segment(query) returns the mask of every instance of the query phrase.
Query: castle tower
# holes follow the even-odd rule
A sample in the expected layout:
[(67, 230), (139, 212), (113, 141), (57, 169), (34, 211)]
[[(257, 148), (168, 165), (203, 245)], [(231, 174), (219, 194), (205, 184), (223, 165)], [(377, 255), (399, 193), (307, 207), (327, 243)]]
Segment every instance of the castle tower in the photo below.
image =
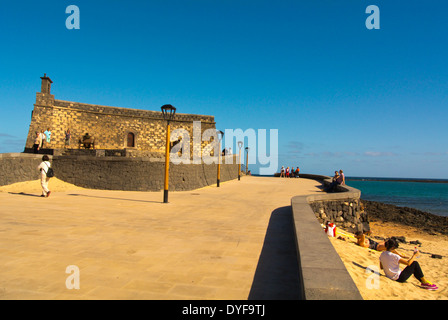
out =
[(47, 74), (45, 72), (44, 77), (41, 77), (42, 81), (41, 86), (41, 93), (45, 93), (50, 94), (51, 92), (51, 84), (53, 83), (51, 79), (45, 75)]

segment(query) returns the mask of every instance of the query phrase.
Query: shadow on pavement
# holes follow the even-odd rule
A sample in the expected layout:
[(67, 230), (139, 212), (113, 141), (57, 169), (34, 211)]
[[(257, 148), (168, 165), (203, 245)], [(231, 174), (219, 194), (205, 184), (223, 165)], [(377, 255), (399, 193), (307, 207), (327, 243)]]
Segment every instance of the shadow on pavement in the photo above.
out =
[(295, 240), (292, 217), (292, 211), (291, 206), (277, 208), (272, 212), (265, 238), (250, 292), (248, 298), (250, 300), (302, 300), (299, 282), (299, 268), (295, 244)]
[(98, 196), (94, 195), (76, 194), (67, 194), (70, 196), (84, 197), (97, 198), (114, 200), (118, 200), (131, 201), (137, 202), (154, 203), (164, 203), (161, 201), (144, 200), (136, 199), (130, 199), (114, 197)]

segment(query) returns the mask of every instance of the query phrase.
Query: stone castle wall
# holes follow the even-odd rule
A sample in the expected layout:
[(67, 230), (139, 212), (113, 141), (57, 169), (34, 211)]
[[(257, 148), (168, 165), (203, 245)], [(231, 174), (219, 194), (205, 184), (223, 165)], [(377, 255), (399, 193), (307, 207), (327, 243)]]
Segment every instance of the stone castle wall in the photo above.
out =
[[(42, 80), (42, 92), (37, 93), (25, 149), (32, 148), (35, 137), (35, 132), (51, 128), (51, 144), (44, 147), (51, 149), (65, 149), (65, 131), (70, 128), (71, 136), (70, 148), (78, 148), (78, 141), (87, 133), (95, 139), (95, 149), (128, 149), (150, 153), (165, 153), (166, 127), (167, 123), (163, 118), (162, 112), (144, 110), (121, 108), (58, 100), (50, 92), (51, 86), (45, 85), (53, 82), (45, 76)], [(201, 151), (198, 146), (193, 150), (193, 121), (201, 121), (201, 135), (207, 129), (216, 129), (213, 116), (176, 113), (174, 120), (170, 122), (172, 132), (176, 129), (184, 128), (190, 134), (190, 158), (194, 152), (199, 155)], [(128, 146), (128, 136), (130, 132), (134, 137), (134, 146)], [(202, 150), (209, 142), (201, 142)]]

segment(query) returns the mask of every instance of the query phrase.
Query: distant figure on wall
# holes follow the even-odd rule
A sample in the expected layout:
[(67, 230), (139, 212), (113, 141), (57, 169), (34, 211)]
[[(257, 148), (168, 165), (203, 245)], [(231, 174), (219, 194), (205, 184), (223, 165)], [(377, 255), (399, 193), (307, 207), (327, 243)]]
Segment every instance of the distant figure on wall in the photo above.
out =
[(345, 185), (345, 176), (342, 169), (339, 172), (339, 177), (340, 175), (338, 182), (341, 185)]
[(50, 128), (47, 128), (47, 129), (44, 133), (46, 140), (46, 147), (48, 148), (50, 144), (51, 140), (51, 132)]
[(36, 135), (33, 146), (33, 151), (36, 155), (38, 153), (40, 148), (41, 142), (41, 136), (39, 132), (37, 130), (35, 133)]
[(43, 143), (46, 138), (45, 133), (44, 135), (44, 130), (41, 130), (40, 134), (39, 132), (40, 139), (40, 143), (39, 147), (40, 149), (43, 148)]
[[(337, 171), (335, 171), (335, 175), (333, 177), (332, 182), (327, 188), (325, 191), (328, 192), (334, 192), (334, 191), (338, 185), (342, 184), (342, 182), (345, 182), (345, 178), (343, 177), (341, 177), (340, 173)], [(342, 172), (342, 170), (339, 171)]]
[(280, 177), (285, 177), (285, 169), (283, 165), (281, 168), (281, 172)]
[(65, 131), (65, 146), (67, 149), (70, 145), (70, 141), (71, 137), (70, 129), (67, 129), (67, 131)]

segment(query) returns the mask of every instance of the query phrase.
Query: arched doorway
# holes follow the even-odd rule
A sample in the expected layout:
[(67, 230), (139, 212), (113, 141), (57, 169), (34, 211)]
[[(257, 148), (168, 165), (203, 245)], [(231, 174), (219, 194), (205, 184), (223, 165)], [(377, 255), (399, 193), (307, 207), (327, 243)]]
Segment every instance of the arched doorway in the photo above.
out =
[(134, 133), (130, 132), (127, 135), (127, 146), (128, 148), (132, 148), (135, 147), (135, 137)]

